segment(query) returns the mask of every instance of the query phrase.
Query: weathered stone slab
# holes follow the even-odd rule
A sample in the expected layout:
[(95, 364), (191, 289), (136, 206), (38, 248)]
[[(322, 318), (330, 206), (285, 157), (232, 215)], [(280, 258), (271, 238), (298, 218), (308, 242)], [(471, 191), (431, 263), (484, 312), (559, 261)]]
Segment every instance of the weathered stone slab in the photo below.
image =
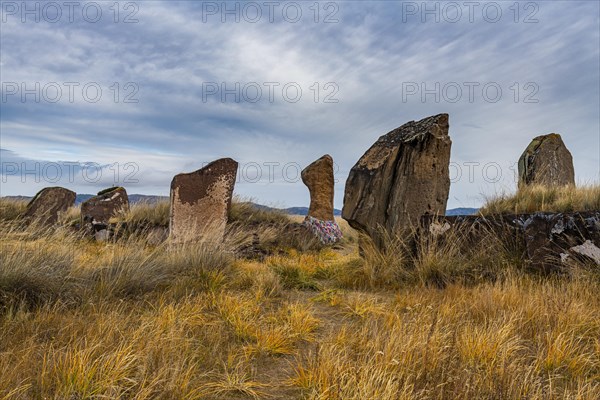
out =
[(449, 168), (451, 142), (448, 132), (449, 126), (447, 114), (440, 114), (417, 121), (411, 121), (379, 138), (351, 169), (346, 185), (342, 216), (354, 228), (368, 234), (379, 248), (383, 246), (383, 231), (393, 236), (405, 234), (409, 230), (419, 225), (420, 219), (426, 213), (444, 215), (450, 187)]
[(205, 167), (194, 172), (178, 174), (172, 179), (170, 194), (170, 236), (172, 240), (177, 242), (196, 241), (208, 241), (221, 242), (223, 239), (237, 173), (238, 163), (230, 158), (223, 158), (210, 163)]
[(324, 156), (313, 162), (302, 171), (301, 175), (303, 183), (308, 187), (310, 194), (310, 205), (308, 214), (303, 223), (323, 244), (330, 244), (339, 241), (343, 235), (334, 217), (334, 180), (333, 159), (329, 154)]
[(49, 187), (43, 189), (37, 193), (34, 197), (28, 204), (23, 216), (30, 220), (36, 220), (44, 223), (51, 224), (56, 223), (59, 217), (59, 214), (64, 212), (70, 207), (74, 205), (76, 198), (76, 193), (65, 188), (59, 187)]
[(571, 154), (565, 145), (560, 135), (552, 132), (551, 134), (539, 136), (533, 139), (521, 156), (518, 163), (519, 187), (537, 184), (547, 186), (552, 186), (575, 185), (573, 159)]
[(87, 200), (81, 204), (81, 219), (83, 225), (91, 225), (97, 231), (106, 228), (109, 224), (110, 219), (115, 216), (121, 211), (125, 212), (129, 210), (129, 202), (126, 190), (122, 187), (112, 187), (101, 191), (95, 196)]

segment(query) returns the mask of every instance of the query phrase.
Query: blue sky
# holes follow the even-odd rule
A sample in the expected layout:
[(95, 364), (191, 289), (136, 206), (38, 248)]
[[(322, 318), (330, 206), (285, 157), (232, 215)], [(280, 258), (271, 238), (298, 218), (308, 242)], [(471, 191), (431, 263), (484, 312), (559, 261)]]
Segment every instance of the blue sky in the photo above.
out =
[(324, 154), (331, 154), (336, 164), (335, 206), (341, 209), (345, 179), (351, 167), (378, 137), (406, 122), (442, 112), (450, 113), (450, 134), (453, 141), (449, 208), (480, 205), (484, 197), (515, 190), (514, 165), (531, 139), (539, 134), (560, 133), (573, 155), (577, 181), (582, 184), (600, 181), (600, 13), (598, 1), (482, 2), (397, 2), (391, 1), (311, 2), (163, 2), (159, 1), (109, 2), (12, 2), (2, 1), (0, 52), (1, 82), (1, 195), (32, 195), (44, 186), (59, 185), (90, 194), (117, 182), (131, 193), (167, 195), (172, 175), (195, 170), (214, 159), (231, 156), (241, 164), (235, 192), (264, 204), (283, 206), (308, 205), (308, 191), (299, 178), (299, 170)]

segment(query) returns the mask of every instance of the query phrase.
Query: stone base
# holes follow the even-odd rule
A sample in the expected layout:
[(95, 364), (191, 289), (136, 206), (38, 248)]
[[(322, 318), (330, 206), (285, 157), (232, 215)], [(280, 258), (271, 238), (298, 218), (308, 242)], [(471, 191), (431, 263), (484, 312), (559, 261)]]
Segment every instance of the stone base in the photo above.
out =
[(323, 244), (332, 244), (338, 242), (343, 236), (343, 235), (338, 225), (335, 221), (324, 221), (310, 216), (306, 216), (305, 220), (303, 221), (302, 225), (309, 229)]
[(473, 238), (488, 231), (495, 232), (502, 240), (515, 242), (523, 248), (525, 259), (536, 269), (548, 272), (561, 269), (569, 258), (591, 260), (600, 266), (600, 211), (585, 211), (581, 212), (561, 213), (538, 212), (530, 214), (444, 217), (424, 216), (421, 221), (425, 234), (436, 236), (443, 235), (451, 229)]

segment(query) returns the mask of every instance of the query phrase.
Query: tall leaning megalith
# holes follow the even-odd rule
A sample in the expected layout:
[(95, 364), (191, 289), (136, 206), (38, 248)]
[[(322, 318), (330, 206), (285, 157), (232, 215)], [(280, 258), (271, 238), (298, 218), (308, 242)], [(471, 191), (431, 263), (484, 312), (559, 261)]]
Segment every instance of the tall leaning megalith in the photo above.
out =
[(572, 156), (559, 134), (552, 133), (547, 135), (542, 135), (534, 138), (522, 154), (518, 162), (519, 188), (536, 184), (546, 186), (556, 186), (575, 185), (573, 160)]
[(170, 237), (174, 242), (205, 241), (218, 243), (223, 240), (237, 172), (238, 163), (230, 158), (223, 158), (213, 162), (198, 170), (190, 173), (182, 173), (175, 176), (171, 182), (170, 197)]
[(302, 171), (301, 176), (303, 183), (308, 187), (310, 194), (310, 205), (308, 213), (303, 223), (322, 243), (327, 244), (338, 242), (342, 237), (342, 233), (334, 218), (334, 179), (333, 160), (331, 156), (327, 154), (318, 159), (309, 165)]
[(440, 114), (417, 121), (411, 121), (380, 137), (367, 151), (352, 168), (346, 183), (342, 216), (352, 227), (369, 235), (378, 247), (382, 247), (384, 234), (401, 235), (419, 223), (421, 216), (427, 213), (444, 215), (450, 187), (449, 168), (451, 140), (448, 134), (449, 122), (448, 114)]

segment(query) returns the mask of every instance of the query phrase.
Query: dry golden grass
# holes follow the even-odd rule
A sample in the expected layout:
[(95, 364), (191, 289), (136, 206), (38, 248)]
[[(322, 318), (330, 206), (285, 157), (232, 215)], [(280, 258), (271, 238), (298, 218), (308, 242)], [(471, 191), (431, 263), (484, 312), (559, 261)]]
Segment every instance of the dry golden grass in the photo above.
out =
[(120, 220), (132, 224), (145, 224), (151, 226), (163, 226), (167, 227), (169, 223), (169, 212), (170, 204), (168, 200), (163, 201), (158, 201), (155, 203), (139, 202), (131, 205), (128, 212), (118, 218)]
[(483, 214), (489, 214), (500, 213), (507, 214), (530, 213), (538, 211), (555, 212), (568, 212), (577, 211), (600, 210), (600, 185), (549, 187), (537, 185), (522, 187), (514, 195), (501, 195), (494, 198), (489, 198), (484, 206), (480, 211)]
[[(546, 278), (524, 272), (511, 261), (511, 253), (490, 236), (466, 254), (459, 253), (456, 242), (430, 241), (419, 243), (417, 253), (408, 253), (404, 242), (390, 237), (388, 252), (379, 252), (373, 247), (363, 246), (364, 258), (359, 257), (356, 239), (345, 240), (339, 249), (299, 250), (286, 247), (260, 261), (243, 259), (235, 252), (249, 235), (241, 212), (223, 244), (215, 247), (201, 242), (184, 246), (148, 245), (145, 237), (132, 235), (122, 240), (99, 244), (81, 237), (67, 226), (44, 230), (4, 220), (0, 227), (0, 399), (286, 399), (600, 399), (600, 272), (584, 266), (565, 276)], [(136, 221), (164, 214), (164, 210), (133, 210)], [(260, 220), (276, 220), (279, 216), (262, 216)]]
[(2, 198), (0, 198), (0, 221), (14, 220), (21, 214), (25, 211), (28, 202), (26, 201), (11, 200)]

